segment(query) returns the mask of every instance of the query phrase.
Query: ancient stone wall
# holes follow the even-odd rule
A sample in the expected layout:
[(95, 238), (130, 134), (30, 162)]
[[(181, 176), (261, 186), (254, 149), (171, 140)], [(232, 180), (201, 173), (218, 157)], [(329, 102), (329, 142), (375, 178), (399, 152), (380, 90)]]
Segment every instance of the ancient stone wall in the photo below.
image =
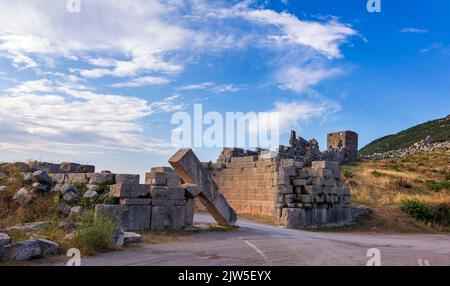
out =
[(232, 157), (228, 163), (224, 164), (216, 165), (211, 170), (212, 177), (218, 186), (220, 191), (238, 214), (245, 214), (263, 216), (273, 216), (275, 205), (275, 195), (277, 172), (277, 165), (276, 158), (263, 158), (253, 155), (254, 156), (236, 157)]

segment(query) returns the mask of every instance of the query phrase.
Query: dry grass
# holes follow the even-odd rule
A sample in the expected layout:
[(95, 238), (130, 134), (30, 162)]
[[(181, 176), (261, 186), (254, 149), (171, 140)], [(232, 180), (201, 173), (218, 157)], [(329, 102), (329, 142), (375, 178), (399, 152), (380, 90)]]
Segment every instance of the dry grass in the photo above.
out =
[(169, 243), (181, 241), (187, 238), (188, 234), (188, 233), (180, 231), (160, 230), (161, 231), (152, 230), (141, 233), (142, 237), (142, 241), (143, 243), (152, 244)]
[(374, 215), (364, 221), (365, 229), (380, 229), (391, 232), (424, 232), (449, 231), (445, 228), (433, 227), (422, 222), (417, 221), (410, 217), (401, 210), (401, 203), (404, 198), (416, 199), (436, 206), (440, 204), (450, 204), (450, 191), (448, 186), (450, 163), (450, 151), (442, 151), (426, 154), (417, 154), (408, 158), (366, 162), (341, 167), (354, 175), (350, 178), (343, 178), (352, 191), (352, 203), (369, 206), (373, 209)]

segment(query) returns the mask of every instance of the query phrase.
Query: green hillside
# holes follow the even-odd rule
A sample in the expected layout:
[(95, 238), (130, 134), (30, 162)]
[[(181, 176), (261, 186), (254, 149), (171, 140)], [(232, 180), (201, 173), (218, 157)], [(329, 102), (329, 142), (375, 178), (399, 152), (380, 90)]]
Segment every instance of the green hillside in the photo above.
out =
[(369, 155), (374, 153), (385, 152), (411, 146), (414, 143), (426, 138), (428, 135), (432, 137), (433, 142), (450, 141), (450, 115), (446, 117), (421, 124), (400, 132), (394, 135), (389, 135), (373, 141), (364, 147), (359, 151), (360, 155)]

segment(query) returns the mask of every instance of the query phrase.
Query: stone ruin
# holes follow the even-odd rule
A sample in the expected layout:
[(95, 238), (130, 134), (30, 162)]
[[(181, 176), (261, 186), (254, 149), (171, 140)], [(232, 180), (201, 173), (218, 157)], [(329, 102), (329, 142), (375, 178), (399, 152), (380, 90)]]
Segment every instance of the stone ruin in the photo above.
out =
[(339, 163), (352, 161), (357, 159), (357, 134), (353, 132), (343, 132), (333, 133), (328, 136), (328, 150), (321, 153), (316, 140), (307, 140), (296, 137), (295, 131), (291, 131), (290, 146), (280, 146), (275, 156), (268, 156), (265, 150), (250, 151), (237, 148), (224, 148), (215, 164), (205, 164), (222, 193), (237, 213), (258, 216), (273, 217), (274, 223), (294, 227), (307, 227), (338, 226), (352, 224), (360, 214), (365, 213), (367, 209), (351, 206), (350, 190), (344, 186), (340, 178)]
[(195, 208), (195, 197), (199, 199), (220, 225), (225, 226), (232, 226), (237, 219), (236, 213), (228, 204), (223, 195), (219, 193), (218, 188), (208, 172), (203, 170), (201, 163), (191, 149), (180, 149), (169, 161), (175, 170), (169, 167), (162, 167), (152, 168), (150, 173), (145, 174), (145, 184), (139, 184), (139, 175), (121, 175), (110, 188), (110, 195), (119, 200), (119, 204), (96, 205), (95, 210), (96, 215), (100, 214), (113, 218), (125, 230), (169, 229), (180, 230), (192, 226)]

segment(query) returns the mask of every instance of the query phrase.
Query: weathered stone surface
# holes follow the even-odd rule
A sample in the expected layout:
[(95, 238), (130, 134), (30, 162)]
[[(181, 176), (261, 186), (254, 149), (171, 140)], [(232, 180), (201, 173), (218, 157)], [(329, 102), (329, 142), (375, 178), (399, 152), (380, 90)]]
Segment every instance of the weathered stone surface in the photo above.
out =
[(2, 193), (6, 193), (7, 187), (5, 186), (0, 186), (0, 196)]
[(115, 183), (118, 184), (126, 185), (127, 184), (139, 184), (140, 182), (140, 177), (139, 175), (129, 174), (116, 174), (115, 177)]
[(56, 243), (48, 240), (42, 239), (37, 239), (39, 246), (41, 250), (41, 256), (45, 257), (47, 256), (59, 254), (58, 253), (60, 247), (59, 244)]
[(151, 169), (151, 173), (162, 172), (166, 172), (170, 173), (171, 171), (173, 174), (174, 170), (170, 167), (166, 167), (162, 166), (164, 167), (152, 167)]
[(80, 215), (81, 213), (81, 206), (75, 206), (70, 209), (70, 212), (69, 216), (72, 217), (76, 217)]
[(140, 199), (142, 198), (121, 198), (119, 201), (121, 205), (150, 205), (152, 200), (148, 198)]
[(4, 233), (1, 233), (0, 231), (0, 248), (2, 248), (6, 245), (10, 244), (11, 243), (11, 239), (8, 234)]
[(39, 241), (35, 240), (26, 240), (28, 241), (23, 241), (8, 245), (5, 246), (3, 252), (3, 259), (7, 261), (24, 261), (28, 260), (32, 258), (38, 257), (42, 254)]
[(58, 204), (57, 208), (58, 212), (63, 213), (61, 214), (69, 215), (70, 213), (71, 208), (70, 205), (69, 206), (66, 202), (62, 202)]
[(119, 229), (115, 229), (112, 234), (112, 239), (113, 245), (117, 247), (121, 247), (124, 245), (125, 239), (125, 234), (123, 229), (121, 228), (117, 228)]
[(142, 238), (143, 237), (139, 234), (132, 232), (124, 232), (124, 244), (128, 244), (137, 243), (141, 242)]
[(78, 191), (70, 184), (64, 184), (60, 186), (59, 185), (59, 189), (60, 193), (64, 195), (65, 194), (69, 192), (77, 193), (76, 192)]
[(31, 164), (31, 168), (33, 172), (38, 171), (44, 171), (48, 173), (59, 173), (63, 172), (58, 164), (56, 164), (45, 162), (40, 162), (36, 161)]
[(192, 226), (194, 221), (195, 205), (195, 199), (187, 199), (186, 204), (185, 211), (186, 209), (185, 218), (185, 226)]
[(203, 191), (198, 195), (201, 201), (217, 222), (221, 225), (227, 226), (234, 225), (237, 219), (236, 213), (234, 211), (224, 198), (219, 192), (217, 185), (211, 177), (209, 173), (204, 170), (201, 163), (191, 149), (180, 149), (173, 157), (169, 159), (169, 162), (174, 169), (179, 178), (185, 183), (195, 184)]
[(22, 188), (14, 195), (13, 200), (17, 203), (21, 205), (23, 205), (30, 201), (31, 197), (31, 195), (28, 189), (24, 187), (25, 188)]
[(62, 173), (49, 173), (48, 175), (51, 177), (52, 181), (56, 183), (57, 184), (64, 184), (66, 176), (66, 174)]
[(96, 191), (88, 190), (88, 192), (87, 190), (83, 196), (85, 198), (89, 199), (96, 198), (98, 197), (98, 193)]
[(90, 178), (89, 183), (90, 184), (96, 184), (94, 185), (102, 184), (111, 185), (115, 183), (115, 175), (110, 173), (96, 173)]
[(131, 198), (148, 197), (150, 193), (150, 186), (148, 185), (134, 184), (117, 184), (110, 186), (111, 196), (119, 198)]
[(32, 181), (33, 179), (33, 174), (31, 173), (25, 173), (23, 176), (24, 181), (28, 183)]
[(329, 169), (333, 170), (334, 169), (339, 168), (339, 166), (337, 162), (331, 161), (313, 161), (312, 164), (312, 168), (315, 169)]
[(185, 225), (185, 220), (186, 210), (185, 206), (175, 206), (152, 206), (151, 227), (153, 229), (167, 229), (178, 230), (182, 229)]
[(59, 166), (62, 171), (68, 173), (94, 173), (95, 171), (95, 166), (89, 165), (81, 165), (76, 163), (66, 162), (62, 162)]
[(87, 184), (88, 182), (88, 180), (85, 173), (67, 173), (66, 176), (65, 183), (72, 184)]
[(118, 205), (96, 205), (95, 210), (95, 216), (103, 215), (112, 219), (118, 224), (125, 230), (144, 230), (150, 228), (151, 210), (151, 205), (138, 205), (134, 206)]
[(150, 186), (150, 195), (152, 199), (158, 199), (179, 200), (184, 200), (185, 198), (185, 189), (183, 188), (171, 188), (163, 186)]
[(195, 198), (201, 193), (201, 189), (196, 186), (198, 185), (192, 184), (183, 184), (182, 186), (185, 190), (186, 197), (191, 198)]
[(33, 179), (40, 183), (46, 184), (50, 185), (52, 182), (52, 180), (50, 176), (45, 171), (41, 170), (42, 171), (37, 171), (33, 173)]
[(63, 197), (63, 199), (67, 202), (72, 202), (77, 196), (77, 194), (71, 191), (67, 192), (66, 192)]
[(36, 182), (35, 184), (34, 182), (32, 186), (34, 190), (40, 193), (44, 193), (48, 191), (49, 189), (48, 185), (43, 184), (39, 183)]
[(41, 222), (36, 222), (20, 224), (6, 228), (7, 231), (34, 231), (46, 228), (51, 226), (52, 224), (52, 222), (48, 221), (39, 221)]

